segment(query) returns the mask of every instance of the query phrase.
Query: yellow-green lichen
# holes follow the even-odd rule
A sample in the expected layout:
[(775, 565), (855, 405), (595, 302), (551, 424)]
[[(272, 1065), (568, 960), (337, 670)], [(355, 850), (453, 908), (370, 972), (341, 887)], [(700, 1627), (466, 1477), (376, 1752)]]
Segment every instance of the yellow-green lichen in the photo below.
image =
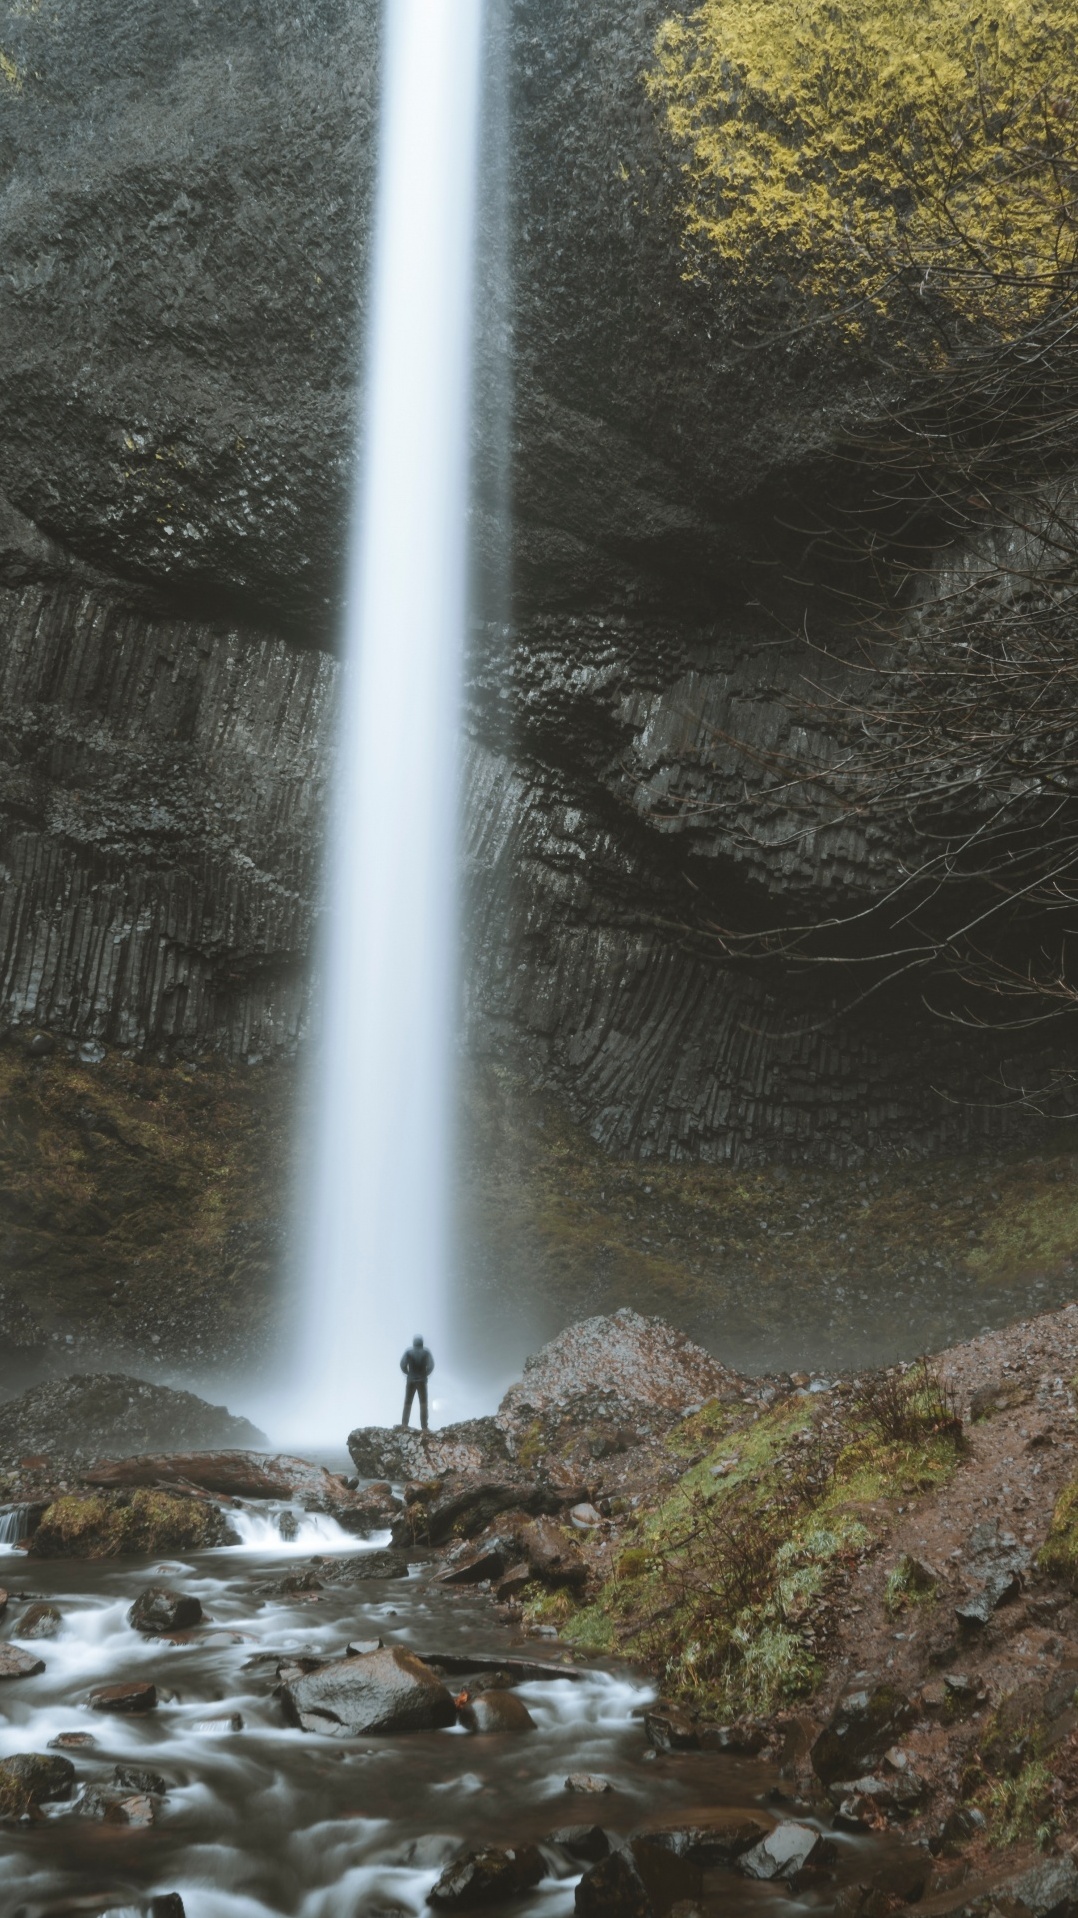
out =
[(1058, 1496), (1047, 1536), (1038, 1556), (1038, 1564), (1041, 1570), (1072, 1585), (1078, 1585), (1078, 1479), (1067, 1485)]
[(881, 314), (895, 311), (902, 286), (925, 308), (938, 300), (965, 319), (1011, 333), (1040, 311), (1075, 257), (1074, 201), (1078, 175), (1078, 20), (1066, 0), (1017, 0), (973, 9), (959, 0), (829, 0), (707, 0), (693, 12), (661, 25), (648, 86), (686, 160), (685, 228), (690, 243), (719, 256), (729, 270), (765, 284), (776, 274), (845, 314), (851, 326), (867, 304)]

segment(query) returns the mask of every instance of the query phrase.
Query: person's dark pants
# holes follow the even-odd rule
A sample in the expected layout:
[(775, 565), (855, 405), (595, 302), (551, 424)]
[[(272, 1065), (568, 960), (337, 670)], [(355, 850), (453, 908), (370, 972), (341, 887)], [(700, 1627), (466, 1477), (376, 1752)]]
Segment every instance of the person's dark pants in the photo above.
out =
[(428, 1430), (428, 1392), (426, 1379), (416, 1381), (409, 1379), (406, 1386), (402, 1424), (408, 1426), (413, 1400), (418, 1393), (421, 1426), (421, 1430)]

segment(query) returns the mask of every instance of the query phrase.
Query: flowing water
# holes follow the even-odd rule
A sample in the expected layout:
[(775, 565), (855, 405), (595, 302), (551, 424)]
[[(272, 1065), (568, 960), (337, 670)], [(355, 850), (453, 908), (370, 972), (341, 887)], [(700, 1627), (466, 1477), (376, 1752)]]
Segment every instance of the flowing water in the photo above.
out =
[[(0, 1560), (0, 1573), (13, 1595), (4, 1636), (19, 1645), (19, 1612), (29, 1594), (54, 1602), (64, 1617), (59, 1637), (24, 1646), (45, 1658), (43, 1675), (4, 1684), (0, 1693), (0, 1757), (39, 1750), (62, 1733), (92, 1732), (95, 1748), (70, 1752), (80, 1779), (76, 1798), (47, 1807), (42, 1822), (6, 1828), (0, 1856), (0, 1910), (6, 1918), (38, 1918), (62, 1911), (142, 1912), (150, 1896), (179, 1892), (188, 1918), (374, 1918), (375, 1913), (419, 1914), (442, 1865), (466, 1843), (541, 1841), (560, 1825), (595, 1821), (623, 1831), (697, 1815), (718, 1805), (771, 1807), (776, 1775), (758, 1764), (699, 1754), (647, 1758), (641, 1715), (653, 1692), (629, 1671), (596, 1667), (577, 1678), (559, 1675), (563, 1649), (518, 1639), (479, 1596), (447, 1593), (414, 1570), (407, 1579), (366, 1578), (287, 1599), (267, 1589), (314, 1550), (363, 1571), (356, 1541), (325, 1520), (301, 1519), (301, 1536), (283, 1546), (274, 1509), (248, 1515), (246, 1543), (161, 1567), (143, 1562), (37, 1564), (12, 1551)], [(460, 1729), (338, 1741), (287, 1727), (274, 1693), (276, 1656), (291, 1651), (338, 1652), (353, 1640), (379, 1638), (427, 1653), (516, 1655), (547, 1662), (551, 1677), (518, 1686), (539, 1729), (527, 1734), (472, 1735)], [(85, 1785), (109, 1780), (116, 1764), (150, 1766), (170, 1782), (152, 1827), (106, 1825), (79, 1815)], [(162, 1579), (201, 1598), (207, 1622), (177, 1642), (144, 1638), (127, 1624), (127, 1609), (140, 1590)], [(512, 1909), (529, 1918), (568, 1918), (577, 1879), (565, 1856), (548, 1850), (548, 1878)], [(131, 1679), (153, 1679), (161, 1699), (156, 1711), (141, 1718), (107, 1717), (88, 1708), (91, 1687)], [(730, 1875), (718, 1906), (725, 1915), (792, 1913), (798, 1902)], [(604, 1773), (616, 1789), (603, 1798), (573, 1798), (563, 1784), (571, 1770)], [(842, 1876), (857, 1871), (865, 1843), (844, 1838)], [(808, 1902), (827, 1911), (834, 1892)]]
[(447, 1336), (450, 1083), (457, 952), (456, 787), (459, 696), (466, 612), (469, 409), (482, 0), (391, 0), (385, 10), (379, 177), (368, 331), (361, 473), (348, 600), (338, 774), (327, 858), (322, 1025), (299, 1335), (290, 1406), (272, 1408), (272, 1426), (292, 1443), (338, 1442), (354, 1423), (386, 1423), (399, 1415), (397, 1359), (416, 1332), (440, 1355)]

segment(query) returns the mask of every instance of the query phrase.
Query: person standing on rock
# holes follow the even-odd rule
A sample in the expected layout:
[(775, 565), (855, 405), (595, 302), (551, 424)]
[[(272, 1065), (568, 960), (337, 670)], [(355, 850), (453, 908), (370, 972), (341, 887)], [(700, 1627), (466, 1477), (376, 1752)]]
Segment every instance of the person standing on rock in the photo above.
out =
[(406, 1389), (402, 1422), (404, 1428), (408, 1427), (413, 1400), (418, 1392), (421, 1427), (424, 1432), (428, 1430), (428, 1400), (427, 1381), (434, 1368), (434, 1358), (429, 1349), (425, 1347), (422, 1336), (417, 1335), (401, 1357), (400, 1366), (406, 1378)]

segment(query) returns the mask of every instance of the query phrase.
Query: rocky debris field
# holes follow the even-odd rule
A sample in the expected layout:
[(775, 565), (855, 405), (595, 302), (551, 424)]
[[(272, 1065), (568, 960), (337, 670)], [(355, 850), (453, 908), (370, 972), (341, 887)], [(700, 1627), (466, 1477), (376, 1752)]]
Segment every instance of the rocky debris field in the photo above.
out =
[(21, 1396), (0, 1407), (0, 1467), (14, 1465), (27, 1456), (45, 1452), (75, 1459), (91, 1459), (100, 1455), (123, 1456), (157, 1450), (175, 1452), (202, 1447), (248, 1447), (266, 1445), (265, 1435), (249, 1422), (190, 1393), (121, 1374), (75, 1374), (35, 1386)]
[[(394, 1540), (440, 1554), (443, 1585), (487, 1591), (528, 1633), (643, 1661), (664, 1692), (647, 1721), (657, 1766), (690, 1749), (762, 1756), (780, 1765), (800, 1811), (842, 1831), (898, 1835), (912, 1875), (889, 1904), (870, 1886), (843, 1913), (872, 1918), (918, 1896), (934, 1911), (975, 1909), (992, 1888), (1006, 1914), (1078, 1912), (1078, 1875), (1069, 1852), (1078, 1831), (1078, 1307), (1069, 1307), (953, 1348), (934, 1360), (857, 1377), (741, 1379), (715, 1366), (706, 1398), (687, 1404), (699, 1350), (630, 1312), (576, 1326), (540, 1354), (491, 1419), (430, 1436), (382, 1434), (383, 1457), (424, 1468), (406, 1484)], [(645, 1910), (633, 1848), (596, 1861), (580, 1910)], [(813, 1851), (791, 1867), (790, 1884), (812, 1882), (824, 1855)], [(604, 1354), (629, 1347), (634, 1355), (608, 1391)], [(377, 1434), (359, 1431), (349, 1441), (357, 1464), (378, 1452)]]

